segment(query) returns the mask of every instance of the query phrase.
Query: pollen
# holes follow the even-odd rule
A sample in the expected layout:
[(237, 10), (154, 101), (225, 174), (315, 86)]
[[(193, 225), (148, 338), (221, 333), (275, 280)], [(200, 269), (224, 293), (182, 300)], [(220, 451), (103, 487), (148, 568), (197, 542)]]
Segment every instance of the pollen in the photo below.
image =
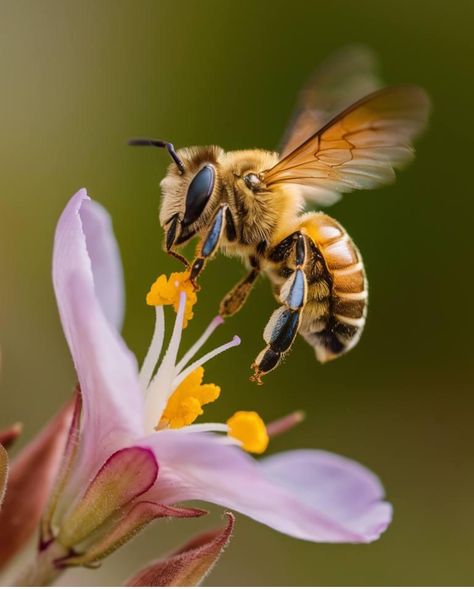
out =
[(240, 441), (244, 450), (251, 453), (260, 454), (266, 451), (269, 442), (269, 438), (265, 424), (259, 415), (253, 411), (239, 411), (226, 421), (229, 428), (228, 435)]
[(178, 312), (180, 293), (186, 292), (186, 300), (183, 327), (185, 328), (194, 315), (193, 308), (197, 301), (197, 296), (194, 287), (189, 278), (189, 272), (173, 272), (168, 279), (165, 274), (160, 275), (152, 285), (146, 297), (146, 303), (151, 306), (172, 305), (177, 313)]
[(203, 412), (202, 406), (216, 400), (220, 394), (220, 387), (214, 384), (202, 384), (205, 369), (201, 366), (188, 375), (173, 393), (169, 399), (159, 425), (159, 429), (166, 428), (177, 429), (192, 424)]

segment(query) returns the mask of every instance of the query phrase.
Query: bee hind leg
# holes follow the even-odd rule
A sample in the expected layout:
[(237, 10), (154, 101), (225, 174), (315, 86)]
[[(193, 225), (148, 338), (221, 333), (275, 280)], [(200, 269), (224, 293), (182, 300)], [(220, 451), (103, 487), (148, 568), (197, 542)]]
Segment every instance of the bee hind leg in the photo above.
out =
[(307, 280), (303, 267), (305, 255), (303, 255), (300, 263), (283, 285), (280, 292), (280, 300), (283, 304), (272, 315), (264, 330), (264, 339), (267, 345), (257, 357), (253, 365), (254, 373), (250, 379), (262, 385), (261, 377), (276, 368), (280, 362), (284, 354), (290, 350), (299, 328), (307, 296)]
[(267, 343), (267, 345), (258, 355), (255, 361), (252, 365), (254, 372), (250, 379), (258, 384), (262, 384), (262, 376), (275, 369), (279, 364), (284, 356), (290, 349), (298, 331), (301, 320), (302, 309), (296, 310), (292, 310), (284, 305), (276, 310), (272, 315), (264, 331), (264, 338)]

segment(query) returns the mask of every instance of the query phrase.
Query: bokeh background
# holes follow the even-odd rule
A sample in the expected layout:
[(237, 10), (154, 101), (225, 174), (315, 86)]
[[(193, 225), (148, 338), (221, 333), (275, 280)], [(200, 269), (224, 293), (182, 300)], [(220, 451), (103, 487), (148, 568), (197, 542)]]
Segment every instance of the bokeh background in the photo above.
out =
[[(66, 1), (4, 0), (0, 1), (0, 339), (2, 354), (0, 389), (0, 425), (21, 419), (25, 426), (24, 444), (65, 400), (75, 379), (56, 311), (50, 277), (52, 239), (56, 221), (68, 198), (82, 185), (111, 212), (125, 267), (128, 305), (124, 335), (139, 358), (143, 358), (154, 318), (143, 297), (157, 274), (178, 268), (161, 251), (161, 232), (158, 224), (159, 182), (169, 161), (164, 152), (126, 148), (128, 136), (147, 135), (168, 138), (178, 146), (217, 143), (227, 149), (276, 146), (301, 85), (321, 59), (346, 43), (364, 42), (378, 53), (387, 83), (416, 82), (431, 94), (435, 110), (429, 130), (418, 143), (417, 160), (390, 188), (350, 195), (331, 209), (357, 242), (364, 256), (371, 286), (370, 310), (365, 334), (356, 350), (333, 364), (317, 366), (311, 348), (298, 339), (288, 360), (260, 389), (249, 382), (249, 365), (262, 344), (261, 331), (274, 306), (268, 283), (262, 279), (239, 319), (229, 320), (216, 337), (222, 341), (238, 331), (244, 344), (208, 366), (208, 378), (222, 385), (222, 398), (206, 412), (209, 419), (224, 419), (236, 409), (257, 409), (267, 421), (297, 408), (307, 411), (307, 420), (299, 428), (272, 443), (271, 452), (285, 448), (320, 447), (358, 459), (380, 475), (395, 509), (393, 524), (379, 542), (364, 546), (310, 544), (286, 537), (240, 516), (230, 549), (205, 583), (212, 585), (429, 585), (473, 583), (474, 511), (472, 308), (473, 201), (472, 182), (474, 85), (472, 81), (474, 4), (468, 0), (446, 3), (418, 0), (343, 2), (217, 0), (171, 2), (138, 0)], [(194, 531), (220, 523), (222, 510), (214, 507), (208, 520), (156, 524), (95, 571), (72, 571), (64, 583), (119, 584), (140, 565), (185, 541)], [(197, 336), (213, 314), (221, 297), (243, 272), (237, 261), (220, 257), (206, 269), (196, 318), (187, 332), (188, 341)]]

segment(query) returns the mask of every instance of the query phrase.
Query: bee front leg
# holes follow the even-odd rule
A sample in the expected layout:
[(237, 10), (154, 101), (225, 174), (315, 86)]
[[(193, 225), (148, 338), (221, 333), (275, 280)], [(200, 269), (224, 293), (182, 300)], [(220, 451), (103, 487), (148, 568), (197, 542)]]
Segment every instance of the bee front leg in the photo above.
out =
[(167, 253), (182, 262), (185, 266), (189, 268), (190, 264), (186, 258), (178, 252), (172, 249), (176, 238), (177, 229), (181, 222), (181, 217), (178, 213), (171, 218), (169, 222), (169, 226), (166, 231), (165, 238), (165, 248)]
[(198, 289), (197, 280), (198, 277), (204, 268), (207, 261), (210, 258), (217, 248), (223, 233), (224, 228), (226, 211), (228, 207), (227, 204), (223, 204), (219, 208), (214, 218), (207, 234), (200, 244), (198, 249), (199, 253), (192, 263), (190, 274), (190, 279), (196, 289)]
[(186, 268), (189, 268), (190, 264), (186, 257), (174, 250), (170, 249), (166, 252), (170, 255), (181, 262)]
[(295, 234), (294, 239), (295, 257), (296, 267), (282, 286), (279, 296), (282, 306), (275, 310), (265, 328), (263, 336), (267, 346), (260, 352), (252, 366), (254, 373), (250, 379), (262, 385), (262, 376), (275, 369), (280, 362), (284, 354), (290, 350), (299, 328), (301, 322), (302, 314), (307, 298), (307, 280), (304, 268), (307, 252), (303, 234)]

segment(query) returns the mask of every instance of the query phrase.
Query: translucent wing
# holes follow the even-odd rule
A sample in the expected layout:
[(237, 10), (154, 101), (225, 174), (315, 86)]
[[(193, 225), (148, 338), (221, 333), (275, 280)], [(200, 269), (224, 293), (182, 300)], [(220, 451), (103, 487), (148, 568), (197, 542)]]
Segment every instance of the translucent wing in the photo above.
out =
[(372, 52), (365, 46), (354, 45), (345, 47), (330, 56), (319, 68), (301, 91), (295, 111), (281, 143), (280, 153), (282, 158), (286, 156), (335, 116), (356, 101), (380, 88), (381, 84), (376, 74), (376, 60)]
[(414, 151), (411, 142), (425, 126), (429, 110), (429, 101), (425, 91), (415, 86), (399, 86), (382, 89), (360, 100), (339, 114), (270, 169), (261, 174), (263, 182), (269, 187), (283, 183), (297, 184), (302, 187), (306, 198), (319, 204), (330, 204), (339, 199), (341, 194), (352, 190), (374, 188), (392, 181), (395, 176), (394, 169), (402, 166), (412, 159)]

